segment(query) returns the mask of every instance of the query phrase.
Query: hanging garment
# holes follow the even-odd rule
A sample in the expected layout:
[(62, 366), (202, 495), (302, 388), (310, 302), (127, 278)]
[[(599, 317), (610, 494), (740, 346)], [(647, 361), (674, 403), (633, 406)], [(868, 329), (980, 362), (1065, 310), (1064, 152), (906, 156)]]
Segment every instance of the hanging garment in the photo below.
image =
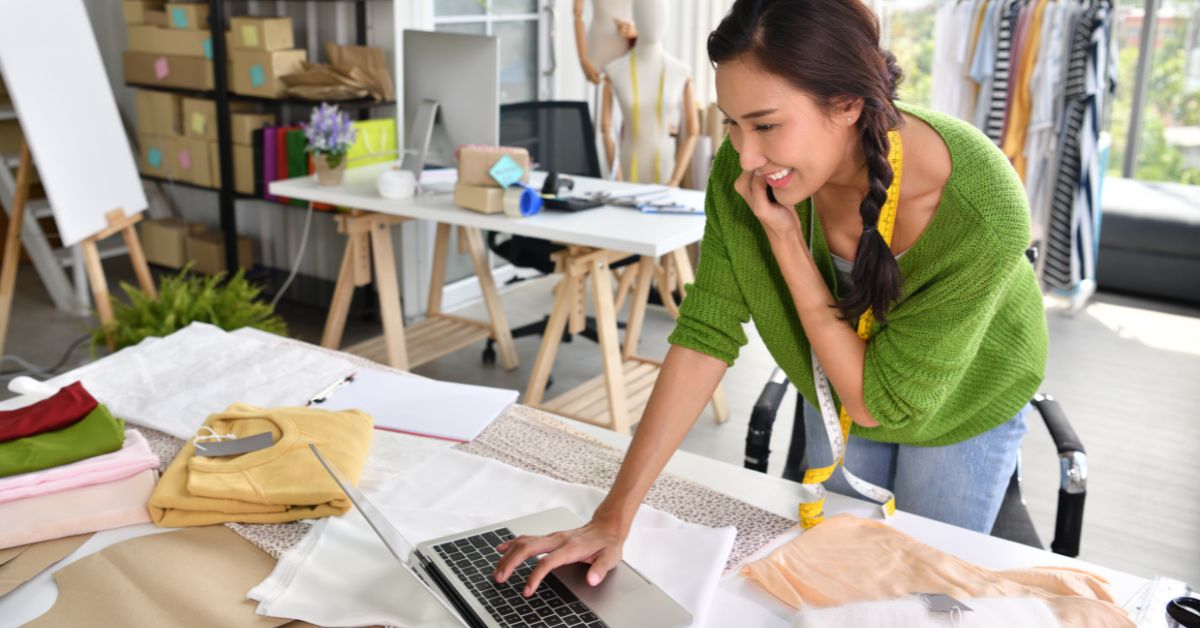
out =
[(80, 383), (76, 382), (60, 389), (50, 397), (19, 409), (0, 411), (0, 443), (2, 443), (59, 429), (75, 424), (95, 408), (97, 402)]
[(1017, 83), (1013, 86), (1007, 126), (1002, 147), (1023, 183), (1027, 177), (1025, 147), (1032, 103), (1031, 83), (1041, 41), (1042, 23), (1047, 0), (1036, 0), (1029, 5), (1027, 30), (1022, 39), (1022, 48), (1017, 62), (1019, 67)]
[(1002, 142), (1007, 106), (1007, 95), (1009, 90), (1010, 72), (1012, 65), (1012, 37), (1017, 14), (1020, 8), (1020, 0), (1006, 0), (998, 19), (1000, 23), (997, 42), (997, 53), (991, 94), (984, 132), (998, 147)]

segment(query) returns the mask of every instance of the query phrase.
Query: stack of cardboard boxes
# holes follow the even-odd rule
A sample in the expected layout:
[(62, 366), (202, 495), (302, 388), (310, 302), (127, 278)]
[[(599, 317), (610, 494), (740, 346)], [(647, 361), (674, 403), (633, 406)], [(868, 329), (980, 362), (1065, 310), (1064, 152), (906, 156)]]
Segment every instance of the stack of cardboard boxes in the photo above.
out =
[(185, 89), (210, 90), (214, 88), (212, 61), (213, 53), (211, 32), (208, 25), (208, 7), (206, 3), (184, 2), (163, 3), (159, 0), (126, 0), (122, 6), (128, 34), (128, 48), (124, 55), (124, 76), (127, 83)]
[(231, 64), (230, 77), (230, 90), (235, 93), (266, 98), (280, 98), (284, 96), (286, 87), (279, 77), (302, 70), (307, 58), (306, 50), (294, 48), (293, 25), (290, 17), (252, 17), (240, 16), (231, 18), (228, 38)]
[[(139, 235), (147, 261), (152, 264), (178, 269), (191, 262), (194, 273), (215, 274), (226, 270), (224, 236), (220, 231), (208, 231), (204, 225), (197, 223), (189, 223), (176, 219), (149, 219), (138, 223)], [(238, 264), (243, 270), (252, 266), (252, 242), (247, 236), (238, 236)]]

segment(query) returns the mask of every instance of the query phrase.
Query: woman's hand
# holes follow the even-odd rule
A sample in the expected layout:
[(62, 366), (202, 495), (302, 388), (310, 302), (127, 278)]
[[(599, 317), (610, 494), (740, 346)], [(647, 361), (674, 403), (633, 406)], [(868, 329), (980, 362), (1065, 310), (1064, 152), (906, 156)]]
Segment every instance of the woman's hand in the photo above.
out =
[(540, 583), (551, 570), (566, 564), (585, 562), (593, 565), (588, 569), (587, 580), (592, 587), (601, 583), (607, 573), (620, 562), (625, 535), (620, 533), (618, 527), (593, 518), (590, 522), (579, 528), (555, 533), (545, 536), (522, 536), (497, 546), (503, 555), (496, 567), (493, 577), (498, 584), (506, 582), (518, 566), (530, 557), (544, 554), (528, 577), (523, 592), (523, 597), (530, 597), (535, 593)]
[(769, 236), (786, 236), (800, 232), (800, 222), (795, 209), (771, 200), (767, 193), (768, 188), (765, 177), (757, 174), (752, 169), (744, 172), (735, 182), (735, 190), (740, 194), (767, 231)]

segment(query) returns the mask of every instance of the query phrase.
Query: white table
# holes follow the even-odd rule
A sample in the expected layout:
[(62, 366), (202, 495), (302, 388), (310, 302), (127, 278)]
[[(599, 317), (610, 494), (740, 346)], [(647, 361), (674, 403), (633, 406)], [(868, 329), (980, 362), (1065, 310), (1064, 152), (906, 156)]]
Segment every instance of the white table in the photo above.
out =
[[(892, 519), (896, 528), (932, 546), (987, 568), (1002, 569), (1053, 565), (1080, 568), (1109, 579), (1118, 604), (1132, 598), (1147, 581), (1142, 578), (901, 512)], [(802, 488), (796, 483), (679, 450), (666, 467), (668, 471), (792, 520), (796, 520), (796, 505)], [(72, 554), (32, 580), (0, 599), (0, 628), (19, 625), (40, 615), (51, 607), (57, 594), (52, 579), (54, 571), (108, 546), (132, 538), (171, 531), (144, 524), (97, 533)], [(708, 626), (789, 626), (789, 610), (736, 573), (725, 577), (708, 617)], [(865, 517), (875, 517), (879, 507), (867, 502), (831, 493), (825, 503), (829, 514), (846, 512)], [(631, 438), (598, 427), (572, 424), (603, 442), (624, 450)], [(106, 367), (102, 360), (59, 377), (64, 381), (72, 381), (83, 371)], [(266, 333), (246, 329), (236, 333), (264, 340), (276, 338)], [(27, 404), (18, 398), (0, 403), (0, 410)], [(799, 533), (798, 529), (778, 540), (776, 546)], [(451, 443), (431, 441), (449, 447)]]
[[(269, 187), (270, 194), (352, 208), (358, 213), (340, 218), (342, 230), (350, 237), (321, 345), (338, 349), (353, 286), (370, 282), (369, 248), (373, 252), (383, 318), (385, 353), (376, 340), (347, 350), (406, 370), (489, 336), (496, 339), (503, 365), (515, 369), (516, 353), (483, 246), (481, 229), (550, 240), (568, 245), (555, 259), (563, 277), (522, 403), (625, 433), (639, 420), (662, 362), (635, 354), (651, 286), (656, 283), (664, 304), (677, 316), (671, 288), (693, 282), (694, 274), (685, 247), (701, 240), (704, 229), (704, 215), (647, 214), (628, 208), (609, 206), (574, 213), (545, 211), (525, 219), (481, 213), (456, 206), (450, 193), (398, 200), (380, 198), (374, 182), (390, 165), (380, 164), (347, 171), (342, 186), (321, 187), (312, 176), (273, 182)], [(405, 333), (400, 315), (400, 299), (394, 271), (394, 255), (386, 232), (390, 225), (409, 220), (426, 220), (438, 223), (427, 317)], [(591, 280), (603, 374), (548, 401), (543, 400), (563, 330), (579, 334), (585, 327), (584, 291)], [(490, 325), (441, 313), (441, 298), (451, 226), (457, 229), (471, 256), (491, 320)], [(670, 200), (696, 208), (703, 208), (704, 192), (576, 177), (572, 196), (596, 192), (621, 195), (661, 189), (667, 193), (653, 200)], [(637, 264), (625, 267), (614, 290), (609, 264), (631, 255), (641, 256)], [(616, 314), (632, 291), (624, 343), (619, 341)], [(729, 417), (722, 389), (718, 388), (711, 403), (718, 422)], [(539, 189), (546, 173), (533, 173), (530, 184)]]

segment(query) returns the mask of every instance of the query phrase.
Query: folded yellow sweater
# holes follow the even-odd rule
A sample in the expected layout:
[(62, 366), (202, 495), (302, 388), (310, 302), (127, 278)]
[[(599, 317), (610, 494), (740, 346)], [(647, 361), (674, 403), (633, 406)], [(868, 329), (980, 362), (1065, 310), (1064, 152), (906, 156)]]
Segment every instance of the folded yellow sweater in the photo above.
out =
[(274, 442), (272, 447), (235, 456), (221, 457), (195, 456), (195, 445), (188, 442), (163, 475), (149, 502), (150, 515), (155, 524), (162, 527), (202, 526), (228, 522), (257, 523), (276, 523), (345, 513), (352, 505), (307, 446), (315, 442), (323, 456), (356, 485), (366, 460), (372, 434), (373, 420), (369, 415), (355, 410), (336, 412), (307, 408), (260, 408), (244, 404), (233, 404), (223, 413), (211, 415), (204, 424), (218, 434), (232, 434), (239, 438), (270, 432)]

